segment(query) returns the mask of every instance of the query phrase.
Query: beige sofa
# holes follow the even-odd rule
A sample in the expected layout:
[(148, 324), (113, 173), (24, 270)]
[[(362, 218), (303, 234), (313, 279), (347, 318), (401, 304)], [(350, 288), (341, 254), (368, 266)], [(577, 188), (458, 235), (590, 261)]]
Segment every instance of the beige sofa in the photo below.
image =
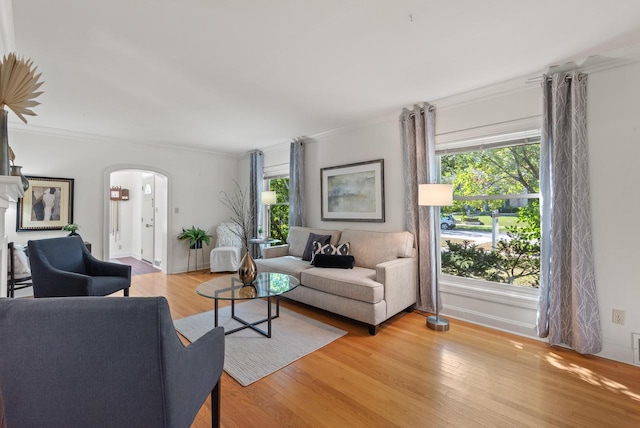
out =
[[(258, 272), (281, 272), (296, 276), (300, 281), (300, 286), (285, 294), (287, 298), (329, 311), (368, 324), (370, 334), (375, 335), (380, 324), (394, 315), (404, 310), (410, 310), (416, 303), (417, 261), (415, 255), (413, 235), (407, 231), (399, 232), (378, 232), (346, 229), (342, 231), (334, 230), (315, 229), (303, 227), (291, 227), (286, 245), (275, 246), (263, 249), (263, 258), (256, 260)], [(301, 259), (310, 234), (331, 235), (330, 244), (350, 243), (350, 253), (355, 259), (354, 269), (322, 268), (316, 267)]]

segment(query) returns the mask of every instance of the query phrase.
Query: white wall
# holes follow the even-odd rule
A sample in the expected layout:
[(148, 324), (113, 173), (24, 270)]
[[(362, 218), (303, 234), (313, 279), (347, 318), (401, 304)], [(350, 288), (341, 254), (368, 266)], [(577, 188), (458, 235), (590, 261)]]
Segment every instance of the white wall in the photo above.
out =
[[(404, 230), (404, 206), (402, 149), (399, 136), (398, 116), (383, 118), (378, 122), (366, 126), (344, 129), (305, 139), (305, 219), (307, 225), (329, 229), (351, 229), (393, 231)], [(321, 221), (320, 168), (330, 167), (373, 160), (384, 159), (385, 223), (326, 221)]]
[[(604, 342), (603, 356), (628, 363), (632, 363), (631, 332), (640, 333), (640, 311), (636, 305), (640, 304), (640, 282), (635, 268), (640, 259), (640, 228), (636, 219), (640, 209), (640, 181), (638, 174), (640, 155), (640, 64), (635, 64), (592, 74), (588, 76), (588, 125), (593, 235), (596, 277)], [(625, 325), (612, 324), (612, 309), (624, 309), (626, 316)]]
[[(15, 129), (9, 123), (9, 141), (17, 156), (16, 163), (24, 166), (24, 175), (75, 178), (75, 194), (74, 221), (82, 226), (81, 233), (84, 238), (92, 243), (94, 256), (103, 259), (103, 238), (106, 229), (105, 218), (109, 182), (105, 177), (106, 171), (115, 167), (145, 169), (166, 171), (169, 179), (169, 203), (168, 259), (169, 273), (187, 271), (187, 246), (175, 238), (182, 228), (193, 225), (212, 230), (229, 216), (219, 201), (220, 190), (232, 191), (232, 180), (238, 178), (238, 161), (236, 157), (182, 149), (161, 149), (129, 142), (85, 136), (66, 136), (42, 133), (37, 129)], [(7, 211), (6, 225), (9, 239), (17, 242), (66, 235), (63, 231), (15, 232), (15, 203)]]
[[(155, 218), (154, 257), (153, 264), (165, 271), (166, 269), (165, 251), (168, 240), (167, 232), (168, 230), (167, 210), (168, 204), (168, 181), (167, 177), (155, 173)], [(210, 234), (214, 233), (215, 225), (210, 230)], [(212, 242), (212, 246), (216, 243)], [(205, 260), (208, 258), (205, 255)]]

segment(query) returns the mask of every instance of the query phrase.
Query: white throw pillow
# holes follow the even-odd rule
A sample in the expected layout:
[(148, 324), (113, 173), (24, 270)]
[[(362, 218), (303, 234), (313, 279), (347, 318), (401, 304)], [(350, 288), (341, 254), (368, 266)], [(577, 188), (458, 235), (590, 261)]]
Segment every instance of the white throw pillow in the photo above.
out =
[[(225, 223), (217, 227), (217, 242), (216, 247), (235, 247), (239, 248), (242, 247), (242, 242), (237, 234), (242, 230), (237, 226), (238, 225)], [(238, 233), (234, 233), (235, 230)]]
[(26, 245), (22, 244), (14, 244), (14, 250), (13, 254), (14, 264), (14, 274), (31, 274), (29, 261), (26, 252)]

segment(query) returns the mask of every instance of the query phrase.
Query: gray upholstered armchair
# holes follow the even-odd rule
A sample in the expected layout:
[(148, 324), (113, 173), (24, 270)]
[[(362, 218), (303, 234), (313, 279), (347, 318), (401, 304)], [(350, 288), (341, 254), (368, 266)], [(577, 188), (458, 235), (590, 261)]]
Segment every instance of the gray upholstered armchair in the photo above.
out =
[(98, 296), (105, 296), (124, 289), (124, 295), (128, 297), (131, 280), (131, 266), (98, 260), (90, 254), (80, 235), (57, 238), (28, 241), (28, 246), (31, 268), (34, 297)]
[(155, 427), (189, 427), (207, 397), (211, 393), (213, 426), (219, 426), (220, 382), (224, 359), (224, 331), (222, 327), (215, 328), (188, 347), (182, 344), (174, 328), (167, 301), (164, 297), (132, 298), (111, 298), (71, 297), (36, 299), (0, 299), (0, 384), (7, 426), (52, 427)]

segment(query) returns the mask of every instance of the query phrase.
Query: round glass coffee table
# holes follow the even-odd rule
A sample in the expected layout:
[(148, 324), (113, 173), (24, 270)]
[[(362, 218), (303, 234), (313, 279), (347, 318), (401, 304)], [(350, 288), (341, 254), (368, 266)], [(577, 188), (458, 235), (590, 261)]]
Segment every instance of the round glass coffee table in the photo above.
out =
[[(293, 276), (281, 273), (258, 273), (256, 279), (251, 285), (245, 286), (236, 275), (229, 275), (216, 278), (198, 285), (195, 291), (200, 295), (214, 300), (214, 326), (218, 327), (219, 300), (226, 300), (231, 302), (231, 317), (243, 325), (225, 332), (225, 335), (249, 328), (269, 338), (271, 337), (272, 320), (279, 317), (279, 296), (293, 289), (299, 285), (299, 281)], [(265, 299), (267, 303), (267, 317), (254, 322), (249, 322), (235, 315), (235, 301), (250, 300), (253, 299)], [(256, 326), (267, 322), (267, 332)], [(275, 300), (275, 316), (272, 310), (272, 299)]]

